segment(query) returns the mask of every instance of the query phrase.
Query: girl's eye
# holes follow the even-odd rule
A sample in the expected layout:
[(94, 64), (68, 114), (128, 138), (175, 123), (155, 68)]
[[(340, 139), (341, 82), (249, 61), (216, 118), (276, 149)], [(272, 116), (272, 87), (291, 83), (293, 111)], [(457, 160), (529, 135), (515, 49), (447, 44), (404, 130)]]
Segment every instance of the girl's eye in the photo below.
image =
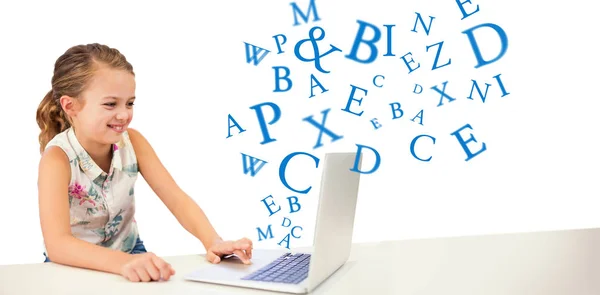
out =
[[(116, 106), (116, 103), (105, 103), (104, 105), (112, 107)], [(135, 103), (131, 102), (126, 105), (130, 106), (133, 106), (134, 104)]]

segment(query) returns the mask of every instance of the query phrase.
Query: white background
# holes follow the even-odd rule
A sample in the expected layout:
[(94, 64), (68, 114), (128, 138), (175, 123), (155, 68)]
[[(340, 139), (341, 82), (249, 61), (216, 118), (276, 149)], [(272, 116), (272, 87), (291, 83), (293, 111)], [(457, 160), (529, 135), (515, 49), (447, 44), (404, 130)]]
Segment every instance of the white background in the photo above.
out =
[[(249, 236), (260, 247), (274, 247), (287, 234), (281, 225), (285, 216), (304, 229), (300, 239), (291, 239), (290, 247), (311, 245), (320, 173), (311, 160), (293, 160), (287, 172), (290, 183), (299, 188), (314, 186), (308, 195), (297, 195), (285, 188), (278, 178), (279, 163), (289, 152), (304, 151), (321, 158), (326, 151), (354, 151), (357, 143), (372, 146), (381, 154), (381, 166), (374, 174), (362, 175), (353, 241), (358, 242), (594, 227), (599, 225), (598, 142), (597, 48), (597, 20), (591, 2), (570, 4), (475, 0), (464, 8), (472, 12), (478, 4), (480, 11), (464, 20), (457, 4), (452, 0), (418, 1), (316, 1), (320, 20), (295, 26), (290, 1), (263, 1), (159, 1), (106, 1), (96, 4), (73, 1), (3, 1), (0, 5), (0, 78), (3, 106), (0, 124), (3, 128), (0, 150), (0, 264), (43, 262), (42, 243), (37, 204), (38, 127), (35, 121), (36, 108), (49, 89), (54, 62), (71, 45), (99, 42), (119, 49), (135, 67), (137, 86), (133, 126), (147, 137), (180, 186), (201, 205), (220, 234), (228, 240)], [(136, 189), (137, 218), (147, 249), (163, 256), (205, 252), (200, 243), (182, 228), (140, 176)], [(501, 26), (508, 36), (508, 51), (499, 61), (475, 70), (475, 59), (464, 30), (488, 21)], [(343, 50), (321, 61), (330, 74), (318, 73), (312, 63), (303, 63), (293, 56), (293, 44), (306, 37), (312, 25), (319, 25), (327, 32), (319, 47), (324, 52), (330, 43)], [(368, 65), (346, 59), (358, 30), (358, 19), (374, 24), (382, 31), (377, 60)], [(255, 114), (249, 107), (262, 102), (274, 102), (281, 108), (282, 118), (268, 130), (277, 141), (264, 146)], [(449, 134), (469, 123), (477, 142), (468, 145), (475, 152), (484, 141), (488, 149), (468, 162), (457, 140)], [(312, 115), (319, 123), (325, 108), (332, 108), (325, 125), (345, 138), (334, 143), (324, 134), (323, 147), (313, 150), (319, 131), (301, 119)], [(286, 93), (274, 93), (274, 66), (288, 66), (292, 72), (293, 88)], [(369, 90), (361, 105), (353, 104), (352, 110), (365, 112), (361, 118), (341, 111), (350, 96), (350, 84)], [(499, 39), (492, 30), (481, 30), (478, 41), (484, 56), (494, 56), (500, 49)], [(253, 178), (242, 173), (242, 152), (270, 162)], [(246, 63), (244, 41), (272, 50), (257, 67)], [(467, 99), (473, 79), (491, 84), (486, 102)], [(436, 145), (424, 138), (416, 147), (420, 157), (434, 156), (427, 164), (410, 155), (410, 140), (421, 133), (436, 137)], [(440, 64), (451, 58), (451, 65), (431, 72), (436, 48), (427, 52), (424, 47), (444, 40)], [(428, 37), (419, 24), (414, 34), (415, 12), (436, 17)], [(441, 96), (429, 88), (448, 80), (447, 92), (457, 100), (436, 108)], [(247, 130), (226, 140), (229, 113)], [(384, 57), (386, 38), (384, 24), (393, 24), (393, 57)], [(421, 67), (410, 75), (400, 57), (410, 51)], [(271, 218), (261, 200), (271, 194), (282, 210)], [(309, 99), (311, 73), (329, 90)], [(264, 229), (271, 223), (276, 238), (258, 242), (257, 226)], [(290, 215), (285, 197), (298, 196), (303, 209)], [(405, 116), (392, 122), (389, 103), (401, 102)], [(285, 54), (276, 55), (275, 34), (286, 34)], [(510, 95), (503, 97), (493, 77), (499, 73)], [(376, 74), (385, 75), (384, 88), (375, 88), (371, 81)], [(423, 126), (409, 120), (424, 109)], [(371, 168), (374, 159), (366, 150), (365, 169)], [(375, 131), (369, 120), (377, 117), (383, 127)], [(306, 13), (309, 0), (297, 0), (299, 7)], [(422, 94), (411, 93), (416, 82), (424, 87)], [(468, 129), (461, 133), (468, 139)]]

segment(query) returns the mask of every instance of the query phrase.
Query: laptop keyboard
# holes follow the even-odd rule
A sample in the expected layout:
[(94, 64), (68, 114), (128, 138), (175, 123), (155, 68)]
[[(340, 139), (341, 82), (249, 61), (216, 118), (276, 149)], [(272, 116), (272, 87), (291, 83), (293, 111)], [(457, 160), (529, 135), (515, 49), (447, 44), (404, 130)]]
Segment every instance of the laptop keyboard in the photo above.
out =
[(258, 270), (242, 278), (244, 280), (285, 283), (292, 284), (297, 284), (299, 283), (308, 277), (308, 273), (310, 260), (310, 254), (298, 253), (296, 254), (286, 253), (269, 264)]

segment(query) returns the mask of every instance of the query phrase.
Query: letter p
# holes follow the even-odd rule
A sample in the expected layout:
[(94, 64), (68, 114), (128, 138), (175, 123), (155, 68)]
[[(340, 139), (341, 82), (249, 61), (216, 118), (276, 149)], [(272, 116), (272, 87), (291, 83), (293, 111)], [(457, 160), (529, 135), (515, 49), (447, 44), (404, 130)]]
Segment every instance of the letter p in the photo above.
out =
[[(281, 115), (281, 111), (277, 104), (269, 102), (259, 104), (249, 107), (256, 112), (258, 121), (260, 126), (263, 137), (263, 142), (262, 140), (261, 145), (276, 141), (276, 139), (270, 137), (267, 125), (272, 125), (280, 119)], [(267, 123), (264, 115), (262, 109), (263, 106), (268, 106), (272, 109), (273, 113), (273, 119)]]

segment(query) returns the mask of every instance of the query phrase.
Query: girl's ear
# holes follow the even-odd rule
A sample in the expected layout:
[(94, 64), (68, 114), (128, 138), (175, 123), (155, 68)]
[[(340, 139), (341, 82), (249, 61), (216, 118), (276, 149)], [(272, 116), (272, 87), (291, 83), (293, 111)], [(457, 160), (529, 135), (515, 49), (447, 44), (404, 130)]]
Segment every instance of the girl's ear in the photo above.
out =
[(60, 104), (63, 110), (68, 116), (72, 117), (76, 117), (77, 113), (79, 110), (79, 105), (77, 99), (74, 98), (66, 95), (63, 95), (60, 99)]

